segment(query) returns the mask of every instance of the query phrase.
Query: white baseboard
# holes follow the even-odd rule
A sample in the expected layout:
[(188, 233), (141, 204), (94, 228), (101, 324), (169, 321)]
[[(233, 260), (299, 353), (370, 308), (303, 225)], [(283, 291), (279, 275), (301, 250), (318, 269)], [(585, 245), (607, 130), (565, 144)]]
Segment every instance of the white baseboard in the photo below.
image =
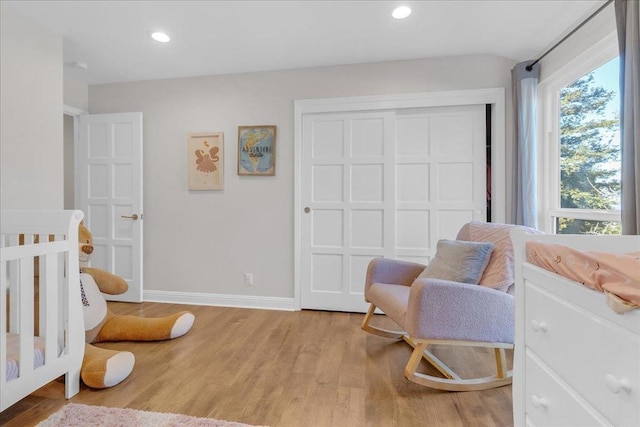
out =
[(143, 290), (143, 301), (148, 302), (153, 302), (196, 305), (229, 307), (294, 311), (298, 310), (295, 304), (294, 298), (273, 297), (263, 296), (233, 295), (227, 294), (194, 293), (156, 290)]

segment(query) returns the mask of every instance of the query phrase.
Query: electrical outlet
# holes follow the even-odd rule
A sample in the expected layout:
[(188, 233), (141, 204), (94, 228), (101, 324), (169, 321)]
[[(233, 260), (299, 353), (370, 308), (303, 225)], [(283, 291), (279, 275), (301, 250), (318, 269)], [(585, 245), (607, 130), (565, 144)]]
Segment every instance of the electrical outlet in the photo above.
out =
[(253, 284), (253, 273), (245, 273), (244, 276), (244, 284), (247, 286), (252, 286)]

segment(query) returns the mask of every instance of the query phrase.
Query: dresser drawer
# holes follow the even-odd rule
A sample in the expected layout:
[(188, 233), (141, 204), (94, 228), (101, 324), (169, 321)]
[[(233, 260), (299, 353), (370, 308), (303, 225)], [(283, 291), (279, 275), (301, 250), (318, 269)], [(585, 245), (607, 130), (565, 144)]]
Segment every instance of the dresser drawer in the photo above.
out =
[(604, 418), (582, 401), (567, 386), (563, 385), (556, 375), (540, 362), (528, 350), (526, 358), (526, 379), (527, 377), (525, 404), (527, 414), (535, 426), (544, 426), (581, 427), (611, 425)]
[[(640, 426), (640, 340), (638, 336), (606, 320), (584, 310), (527, 281), (525, 288), (525, 330), (527, 347), (553, 371), (558, 373), (573, 389), (607, 418), (614, 425)], [(529, 376), (527, 360), (527, 388), (535, 376)]]

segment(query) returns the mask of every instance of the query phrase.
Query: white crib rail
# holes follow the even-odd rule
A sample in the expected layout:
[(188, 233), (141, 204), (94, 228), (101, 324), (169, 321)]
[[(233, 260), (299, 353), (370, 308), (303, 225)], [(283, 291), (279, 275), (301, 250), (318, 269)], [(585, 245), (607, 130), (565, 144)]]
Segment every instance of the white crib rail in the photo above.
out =
[[(68, 399), (79, 392), (79, 374), (84, 352), (84, 329), (80, 291), (78, 249), (78, 226), (83, 216), (82, 211), (0, 211), (0, 220), (0, 359), (0, 411), (61, 375), (65, 374), (65, 394)], [(39, 336), (45, 339), (45, 365), (33, 370), (35, 329), (34, 278), (34, 261), (37, 256), (39, 261), (39, 309)], [(7, 331), (19, 335), (19, 376), (9, 382), (6, 377), (7, 345)], [(63, 352), (58, 356), (58, 343), (63, 345)]]

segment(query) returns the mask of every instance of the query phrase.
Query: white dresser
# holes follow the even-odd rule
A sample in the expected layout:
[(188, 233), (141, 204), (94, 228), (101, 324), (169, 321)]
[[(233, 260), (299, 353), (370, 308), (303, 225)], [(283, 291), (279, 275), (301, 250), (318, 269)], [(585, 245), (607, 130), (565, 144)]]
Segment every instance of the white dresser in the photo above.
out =
[(640, 427), (640, 309), (617, 315), (606, 304), (603, 294), (524, 262), (524, 240), (529, 239), (542, 240), (589, 250), (628, 252), (640, 250), (640, 238), (626, 237), (615, 240), (606, 237), (579, 239), (575, 236), (567, 240), (567, 236), (527, 236), (516, 233), (512, 236), (516, 253), (516, 333), (513, 392), (515, 426), (574, 426), (579, 427), (607, 425)]

